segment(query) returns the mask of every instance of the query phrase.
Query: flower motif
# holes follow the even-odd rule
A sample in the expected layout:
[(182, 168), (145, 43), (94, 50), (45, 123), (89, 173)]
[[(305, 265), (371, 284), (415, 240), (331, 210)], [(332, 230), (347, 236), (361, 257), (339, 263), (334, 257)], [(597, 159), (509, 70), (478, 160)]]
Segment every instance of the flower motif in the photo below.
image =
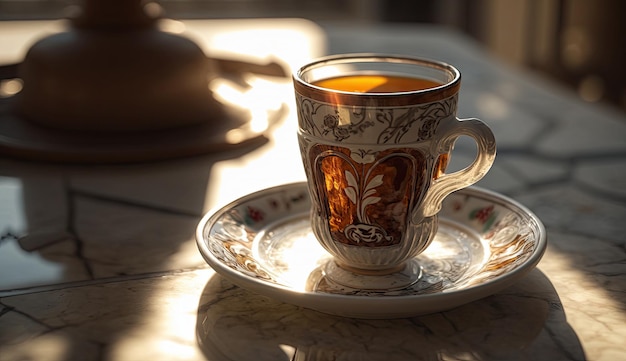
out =
[(265, 217), (264, 213), (259, 209), (251, 206), (247, 206), (246, 222), (247, 224), (251, 224), (256, 223), (263, 220)]
[(492, 213), (494, 209), (494, 205), (491, 205), (484, 208), (476, 210), (475, 211), (473, 215), (475, 219), (479, 220), (483, 224), (488, 220)]
[(343, 127), (335, 127), (337, 128), (333, 128), (333, 133), (337, 141), (340, 141), (349, 137), (349, 130)]
[(370, 150), (360, 149), (356, 152), (352, 151), (350, 157), (356, 162), (361, 164), (365, 164), (374, 162), (377, 152)]
[(387, 235), (386, 231), (380, 227), (375, 225), (365, 224), (352, 224), (345, 228), (344, 233), (348, 239), (352, 241), (357, 243), (364, 242), (369, 243), (373, 242), (377, 243), (383, 241), (391, 241), (392, 237)]
[(493, 225), (496, 220), (497, 216), (497, 212), (494, 211), (494, 205), (492, 204), (483, 208), (475, 209), (469, 213), (469, 218), (476, 220), (483, 225), (483, 232), (487, 232), (492, 225)]
[(338, 126), (339, 122), (338, 116), (336, 115), (328, 114), (324, 116), (323, 122), (326, 127), (330, 128), (334, 128)]

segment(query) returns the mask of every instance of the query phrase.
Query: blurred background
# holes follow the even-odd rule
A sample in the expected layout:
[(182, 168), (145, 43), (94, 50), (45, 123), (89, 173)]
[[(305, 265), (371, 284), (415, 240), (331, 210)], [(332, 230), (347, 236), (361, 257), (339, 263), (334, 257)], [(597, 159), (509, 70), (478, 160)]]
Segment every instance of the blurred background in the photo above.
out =
[[(493, 55), (514, 66), (530, 68), (568, 86), (585, 101), (606, 103), (626, 111), (626, 1), (618, 0), (398, 0), (391, 1), (381, 0), (158, 0), (167, 17), (179, 19), (252, 18), (305, 18), (322, 24), (331, 22), (380, 23), (416, 23), (435, 24), (455, 28), (482, 43)], [(0, 20), (33, 20), (66, 18), (69, 10), (81, 0), (0, 0)]]

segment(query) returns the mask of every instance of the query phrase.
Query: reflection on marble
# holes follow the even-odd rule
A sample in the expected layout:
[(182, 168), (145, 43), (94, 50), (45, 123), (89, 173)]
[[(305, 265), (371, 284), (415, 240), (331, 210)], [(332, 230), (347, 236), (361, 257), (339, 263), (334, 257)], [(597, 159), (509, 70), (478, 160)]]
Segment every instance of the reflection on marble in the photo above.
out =
[(211, 278), (205, 288), (200, 302), (197, 329), (200, 346), (209, 360), (418, 360), (514, 360), (531, 359), (540, 354), (542, 359), (558, 359), (566, 354), (573, 359), (584, 359), (584, 353), (577, 337), (567, 322), (557, 294), (544, 274), (536, 270), (523, 280), (505, 291), (450, 311), (413, 318), (390, 320), (362, 320), (336, 317), (277, 302), (235, 286), (219, 276)]
[[(565, 354), (570, 359), (584, 359), (580, 342), (566, 319), (562, 305), (551, 283), (541, 271), (535, 270), (517, 284), (497, 294), (446, 312), (406, 319), (386, 320), (359, 320), (333, 316), (282, 303), (235, 286), (207, 268), (192, 271), (69, 288), (3, 298), (0, 322), (2, 348), (0, 354), (2, 360), (37, 359), (59, 360), (82, 359), (77, 355), (109, 360), (199, 360), (202, 354), (209, 360), (290, 360), (296, 353), (300, 360), (351, 359), (366, 360), (443, 359), (488, 360), (558, 359)], [(44, 349), (47, 357), (41, 358)]]
[(0, 312), (0, 343), (0, 360), (84, 360), (90, 357), (94, 360), (181, 360), (200, 359), (194, 332), (199, 295), (203, 286), (213, 272), (206, 267), (195, 271), (154, 274), (148, 277), (119, 279), (76, 287), (69, 287), (1, 298), (4, 309)]

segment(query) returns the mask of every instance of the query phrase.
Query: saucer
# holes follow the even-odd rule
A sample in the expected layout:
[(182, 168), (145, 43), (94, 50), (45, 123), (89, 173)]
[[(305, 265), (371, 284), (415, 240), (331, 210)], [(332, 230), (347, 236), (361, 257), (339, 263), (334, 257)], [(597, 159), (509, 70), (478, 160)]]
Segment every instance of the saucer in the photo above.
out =
[(262, 145), (267, 141), (267, 130), (282, 119), (286, 111), (285, 107), (267, 112), (265, 120), (267, 127), (261, 130), (251, 129), (249, 115), (245, 114), (238, 115), (239, 125), (223, 133), (216, 133), (212, 123), (188, 126), (166, 130), (127, 133), (101, 134), (94, 132), (78, 132), (46, 128), (33, 123), (12, 114), (8, 110), (8, 103), (0, 99), (0, 154), (23, 160), (48, 161), (63, 163), (85, 163), (96, 164), (129, 163), (173, 159), (242, 149)]
[(447, 310), (492, 294), (511, 285), (534, 268), (541, 258), (547, 245), (546, 232), (540, 220), (523, 205), (498, 193), (475, 187), (458, 191), (446, 197), (439, 215), (438, 233), (429, 248), (414, 260), (422, 267), (423, 275), (417, 283), (401, 289), (379, 290), (352, 289), (335, 283), (325, 277), (324, 268), (333, 259), (317, 241), (311, 230), (309, 217), (310, 200), (306, 183), (295, 183), (271, 188), (250, 194), (204, 216), (198, 226), (196, 234), (197, 244), (203, 257), (216, 272), (239, 286), (281, 301), (322, 312), (346, 317), (378, 319), (408, 317)]
[[(215, 119), (201, 124), (176, 127), (170, 129), (129, 132), (101, 132), (78, 131), (48, 128), (27, 120), (12, 111), (14, 96), (4, 96), (0, 93), (0, 155), (13, 157), (22, 160), (49, 161), (63, 163), (88, 163), (92, 164), (131, 163), (172, 159), (246, 149), (259, 146), (267, 142), (269, 131), (283, 119), (289, 108), (280, 99), (273, 103), (260, 105), (223, 101), (223, 114)], [(212, 58), (224, 73), (225, 80), (236, 79), (238, 87), (246, 88), (243, 94), (255, 87), (237, 78), (236, 74), (251, 73), (263, 76), (286, 77), (283, 69), (275, 63), (266, 64), (254, 64), (241, 61)], [(9, 65), (0, 65), (0, 82), (18, 79), (18, 63)], [(264, 89), (255, 89), (258, 93)]]

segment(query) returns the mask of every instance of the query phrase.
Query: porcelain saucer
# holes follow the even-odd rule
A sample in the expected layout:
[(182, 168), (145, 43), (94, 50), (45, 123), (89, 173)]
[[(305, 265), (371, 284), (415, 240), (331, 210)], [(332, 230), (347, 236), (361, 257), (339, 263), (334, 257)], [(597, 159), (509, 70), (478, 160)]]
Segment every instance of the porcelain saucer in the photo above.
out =
[(546, 234), (543, 224), (530, 210), (513, 200), (497, 193), (472, 186), (447, 196), (439, 215), (440, 223), (436, 237), (427, 250), (414, 260), (423, 268), (423, 275), (419, 282), (406, 288), (389, 290), (362, 290), (345, 287), (326, 279), (323, 268), (332, 258), (315, 239), (309, 224), (310, 199), (305, 183), (293, 183), (255, 192), (205, 215), (198, 226), (196, 234), (197, 244), (203, 257), (214, 270), (237, 285), (284, 302), (330, 314), (358, 318), (394, 318), (407, 317), (447, 310), (492, 294), (512, 284), (535, 267), (544, 253), (547, 243)]

